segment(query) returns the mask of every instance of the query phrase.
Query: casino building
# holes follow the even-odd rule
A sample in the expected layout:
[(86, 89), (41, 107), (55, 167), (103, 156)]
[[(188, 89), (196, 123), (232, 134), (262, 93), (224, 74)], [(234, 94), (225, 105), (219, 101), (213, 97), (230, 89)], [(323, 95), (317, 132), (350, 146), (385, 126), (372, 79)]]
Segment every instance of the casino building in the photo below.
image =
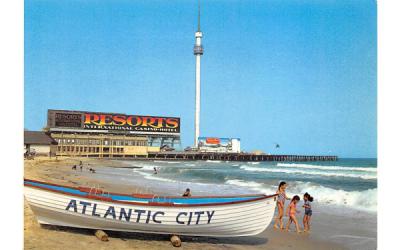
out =
[(81, 111), (59, 110), (48, 110), (47, 125), (46, 130), (57, 143), (56, 155), (61, 156), (107, 157), (123, 157), (146, 158), (149, 152), (157, 152), (166, 148), (181, 148), (180, 133), (180, 118), (174, 117), (145, 116), (139, 115), (129, 115), (117, 113), (105, 113)]

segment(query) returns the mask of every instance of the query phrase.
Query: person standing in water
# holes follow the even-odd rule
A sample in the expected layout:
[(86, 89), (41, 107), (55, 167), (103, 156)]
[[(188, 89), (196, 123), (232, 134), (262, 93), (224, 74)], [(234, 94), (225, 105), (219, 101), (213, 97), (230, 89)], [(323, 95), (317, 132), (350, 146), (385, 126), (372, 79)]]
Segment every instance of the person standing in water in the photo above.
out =
[(289, 231), (289, 228), (292, 222), (295, 224), (297, 233), (301, 233), (298, 222), (296, 217), (296, 213), (298, 213), (297, 209), (296, 208), (297, 203), (300, 201), (300, 197), (297, 195), (295, 195), (292, 199), (287, 209), (287, 213), (289, 217), (289, 219), (286, 226), (286, 231)]
[(309, 194), (306, 192), (303, 197), (304, 201), (304, 205), (303, 206), (305, 209), (305, 213), (303, 218), (303, 222), (304, 232), (308, 232), (310, 229), (310, 222), (312, 214), (312, 210), (310, 202), (313, 202), (313, 197)]
[(188, 187), (182, 196), (185, 197), (191, 197), (191, 192), (189, 188)]
[(284, 213), (284, 205), (286, 200), (290, 200), (289, 199), (286, 195), (286, 189), (287, 185), (286, 182), (282, 181), (283, 182), (280, 182), (276, 193), (278, 194), (277, 203), (278, 211), (278, 215), (276, 218), (274, 226), (275, 229), (278, 229), (278, 222), (279, 224), (279, 228), (282, 229), (283, 229), (284, 226), (282, 220)]

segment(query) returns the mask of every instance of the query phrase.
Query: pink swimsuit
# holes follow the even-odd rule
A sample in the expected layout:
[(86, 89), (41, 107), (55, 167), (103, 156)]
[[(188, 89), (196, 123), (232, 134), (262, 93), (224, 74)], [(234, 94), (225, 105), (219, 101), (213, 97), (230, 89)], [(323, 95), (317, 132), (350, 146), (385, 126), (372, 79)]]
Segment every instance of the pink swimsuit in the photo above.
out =
[(293, 203), (292, 202), (289, 206), (289, 215), (291, 216), (295, 216), (296, 212), (296, 205)]

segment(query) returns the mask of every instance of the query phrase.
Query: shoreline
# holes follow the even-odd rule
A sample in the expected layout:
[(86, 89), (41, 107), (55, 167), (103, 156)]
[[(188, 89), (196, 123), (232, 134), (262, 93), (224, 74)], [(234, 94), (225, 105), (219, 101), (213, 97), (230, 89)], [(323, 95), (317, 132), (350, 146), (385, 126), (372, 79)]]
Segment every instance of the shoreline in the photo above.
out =
[[(196, 249), (200, 248), (211, 249), (225, 248), (230, 249), (263, 249), (267, 248), (275, 249), (376, 249), (376, 234), (360, 229), (358, 231), (351, 227), (347, 216), (333, 215), (320, 210), (313, 217), (311, 234), (301, 234), (281, 232), (273, 229), (274, 220), (263, 233), (250, 237), (228, 238), (198, 237), (182, 237), (184, 247), (188, 249)], [(65, 249), (70, 246), (63, 241), (64, 237), (71, 238), (71, 241), (80, 241), (85, 248), (96, 249), (105, 245), (120, 249), (130, 249), (138, 247), (138, 249), (155, 249), (172, 247), (167, 236), (146, 234), (109, 232), (111, 238), (109, 243), (102, 243), (93, 236), (92, 230), (64, 228), (52, 226), (41, 227), (37, 222), (29, 207), (25, 202), (24, 210), (25, 214), (25, 245), (26, 249), (37, 248), (54, 248), (53, 243), (57, 242)], [(96, 178), (96, 174), (80, 174), (80, 170), (71, 170), (72, 165), (78, 165), (81, 160), (86, 168), (87, 164), (97, 168), (106, 167), (129, 168), (136, 168), (121, 161), (104, 159), (82, 158), (60, 158), (58, 159), (38, 158), (34, 160), (25, 160), (25, 178), (65, 185), (76, 186), (74, 187), (95, 185), (110, 192), (125, 193), (160, 193), (162, 190), (124, 183), (117, 184)], [(362, 214), (360, 218), (352, 218), (355, 225), (368, 218), (370, 224), (375, 222), (375, 233), (376, 231), (376, 217)], [(358, 237), (356, 243), (361, 241), (361, 245), (354, 244), (354, 239)], [(339, 234), (344, 228), (347, 233)], [(52, 239), (47, 239), (47, 234), (51, 235)], [(336, 236), (326, 238), (326, 234)], [(363, 248), (366, 244), (373, 248)], [(298, 216), (300, 225), (302, 219)]]

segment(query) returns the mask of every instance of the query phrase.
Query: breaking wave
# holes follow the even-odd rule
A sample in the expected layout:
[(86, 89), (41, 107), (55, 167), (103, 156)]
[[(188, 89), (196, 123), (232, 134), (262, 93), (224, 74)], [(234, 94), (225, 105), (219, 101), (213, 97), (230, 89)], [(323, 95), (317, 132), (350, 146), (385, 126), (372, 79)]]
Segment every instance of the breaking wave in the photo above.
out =
[(306, 169), (310, 169), (329, 170), (350, 171), (358, 171), (373, 172), (377, 172), (377, 169), (375, 168), (361, 167), (355, 167), (335, 166), (330, 166), (316, 165), (306, 164), (286, 163), (278, 163), (277, 166), (280, 167), (297, 168)]
[(370, 173), (354, 173), (332, 172), (327, 172), (321, 171), (315, 170), (317, 171), (311, 171), (314, 169), (284, 169), (280, 168), (262, 167), (254, 167), (243, 165), (240, 168), (247, 171), (258, 172), (268, 172), (279, 173), (294, 174), (313, 175), (317, 175), (327, 177), (345, 177), (352, 178), (371, 179), (375, 179), (377, 178), (376, 174)]
[[(360, 191), (347, 191), (339, 189), (335, 189), (323, 186), (313, 184), (309, 182), (294, 182), (287, 191), (287, 195), (291, 197), (297, 194), (300, 196), (306, 192), (310, 193), (318, 203), (350, 207), (361, 210), (373, 212), (377, 210), (377, 188)], [(252, 181), (248, 182), (241, 180), (234, 179), (232, 180), (227, 180), (225, 184), (247, 188), (254, 191), (266, 194), (273, 194), (276, 192), (277, 186), (270, 185), (266, 185), (262, 183)]]

